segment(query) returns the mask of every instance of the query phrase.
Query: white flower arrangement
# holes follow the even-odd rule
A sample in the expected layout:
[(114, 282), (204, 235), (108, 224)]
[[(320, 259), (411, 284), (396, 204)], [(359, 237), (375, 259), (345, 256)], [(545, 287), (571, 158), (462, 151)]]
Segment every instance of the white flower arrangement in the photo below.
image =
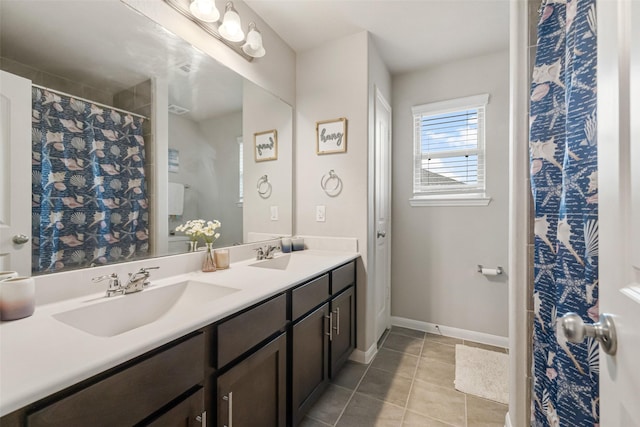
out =
[(222, 225), (218, 220), (210, 221), (206, 221), (201, 219), (187, 221), (186, 223), (176, 227), (175, 231), (184, 232), (189, 237), (191, 241), (196, 241), (201, 237), (206, 243), (211, 244), (220, 237), (220, 233), (216, 231)]

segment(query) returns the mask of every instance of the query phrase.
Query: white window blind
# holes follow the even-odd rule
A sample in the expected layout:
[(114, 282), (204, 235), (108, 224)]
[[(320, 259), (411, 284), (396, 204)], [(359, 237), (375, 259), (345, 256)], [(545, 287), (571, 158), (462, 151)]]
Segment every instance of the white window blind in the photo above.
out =
[(484, 148), (485, 124), (485, 107), (488, 101), (488, 94), (469, 97), (417, 106), (412, 109), (414, 120), (414, 198), (450, 195), (481, 194), (485, 193), (485, 152)]

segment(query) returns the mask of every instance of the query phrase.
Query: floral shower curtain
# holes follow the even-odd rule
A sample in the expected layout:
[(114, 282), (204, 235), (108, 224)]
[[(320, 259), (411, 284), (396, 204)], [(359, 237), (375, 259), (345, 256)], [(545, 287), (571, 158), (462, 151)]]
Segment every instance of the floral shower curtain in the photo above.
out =
[(136, 258), (148, 252), (148, 202), (146, 189), (143, 129), (143, 119), (35, 87), (32, 90), (33, 113), (32, 122), (32, 264), (34, 272), (57, 271)]
[(598, 426), (599, 422), (598, 344), (593, 338), (579, 344), (568, 343), (560, 330), (558, 320), (567, 312), (576, 312), (588, 323), (598, 321), (598, 202), (596, 128), (596, 27), (595, 0), (577, 0), (565, 1), (546, 0), (541, 7), (538, 28), (538, 44), (530, 97), (530, 144), (531, 178), (535, 209), (534, 327), (533, 354), (532, 426)]

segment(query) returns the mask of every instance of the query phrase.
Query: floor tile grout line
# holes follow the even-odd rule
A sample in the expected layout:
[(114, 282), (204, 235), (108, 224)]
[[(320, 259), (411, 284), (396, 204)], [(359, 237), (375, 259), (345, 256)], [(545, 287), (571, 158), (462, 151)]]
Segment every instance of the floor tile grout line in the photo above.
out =
[[(333, 427), (336, 427), (340, 421), (351, 401), (361, 383), (368, 372), (372, 365), (374, 360), (378, 353), (376, 350), (376, 354), (373, 358), (369, 363), (352, 391), (350, 396), (342, 410), (339, 415), (336, 421), (333, 425)], [(389, 331), (384, 338), (378, 350), (383, 347), (384, 343), (389, 335), (390, 331)]]
[(405, 402), (404, 409), (401, 420), (400, 425), (401, 427), (404, 423), (404, 422), (408, 408), (409, 399), (410, 399), (418, 369), (420, 362), (422, 358), (422, 355), (426, 341), (426, 334), (424, 339), (423, 337), (422, 343), (415, 368), (412, 376), (408, 394)]

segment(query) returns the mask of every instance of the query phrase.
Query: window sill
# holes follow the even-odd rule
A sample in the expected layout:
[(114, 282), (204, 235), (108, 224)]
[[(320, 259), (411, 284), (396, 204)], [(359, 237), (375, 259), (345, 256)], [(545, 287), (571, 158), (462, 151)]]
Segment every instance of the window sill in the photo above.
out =
[(482, 194), (466, 194), (464, 195), (442, 195), (422, 196), (414, 197), (409, 200), (410, 206), (414, 207), (437, 206), (488, 206), (492, 198)]

